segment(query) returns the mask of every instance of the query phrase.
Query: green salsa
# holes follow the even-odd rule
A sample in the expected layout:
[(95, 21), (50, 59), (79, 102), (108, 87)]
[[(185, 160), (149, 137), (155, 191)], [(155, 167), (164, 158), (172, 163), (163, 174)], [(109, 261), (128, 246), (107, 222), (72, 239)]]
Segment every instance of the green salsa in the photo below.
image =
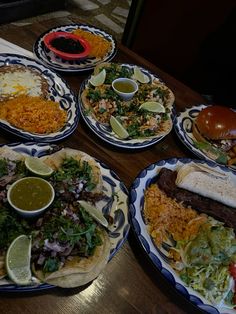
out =
[(51, 185), (45, 180), (41, 178), (33, 177), (26, 177), (15, 182), (10, 189), (8, 198), (10, 202), (13, 206), (26, 211), (32, 211), (37, 210), (43, 208), (48, 205), (51, 201), (53, 197), (53, 189)]
[(135, 91), (135, 87), (134, 86), (131, 82), (127, 81), (117, 81), (116, 83), (115, 81), (113, 85), (115, 89), (123, 93), (131, 93)]

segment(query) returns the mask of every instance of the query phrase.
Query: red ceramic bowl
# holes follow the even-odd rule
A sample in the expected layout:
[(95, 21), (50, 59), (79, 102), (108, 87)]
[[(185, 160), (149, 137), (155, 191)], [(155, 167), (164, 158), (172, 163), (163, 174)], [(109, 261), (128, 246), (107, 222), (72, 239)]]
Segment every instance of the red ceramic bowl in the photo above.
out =
[[(51, 32), (46, 35), (43, 40), (47, 48), (57, 55), (63, 59), (68, 60), (75, 60), (87, 57), (90, 51), (90, 46), (88, 42), (80, 37), (74, 34), (67, 32)], [(76, 52), (76, 48), (78, 48), (77, 51), (82, 50), (80, 53)]]

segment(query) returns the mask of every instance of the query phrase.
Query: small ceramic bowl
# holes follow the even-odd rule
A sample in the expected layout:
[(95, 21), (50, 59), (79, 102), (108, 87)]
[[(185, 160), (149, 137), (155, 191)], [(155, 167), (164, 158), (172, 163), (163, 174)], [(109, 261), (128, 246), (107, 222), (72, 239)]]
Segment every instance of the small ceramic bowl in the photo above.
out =
[(17, 213), (26, 218), (30, 218), (35, 217), (41, 214), (50, 206), (54, 199), (55, 193), (53, 186), (49, 182), (44, 179), (37, 177), (27, 177), (20, 179), (13, 183), (8, 190), (7, 194), (7, 198), (10, 205), (15, 209)]
[[(76, 60), (86, 58), (90, 52), (91, 48), (90, 45), (87, 41), (80, 37), (72, 33), (66, 32), (51, 32), (46, 35), (43, 39), (45, 46), (55, 54), (61, 58), (67, 60)], [(75, 47), (76, 43), (83, 51), (78, 53), (74, 52), (73, 53), (68, 51), (77, 48)], [(60, 45), (64, 45), (63, 46), (61, 51), (58, 47), (59, 43), (58, 42), (58, 41), (62, 40), (61, 41)], [(57, 44), (56, 43), (57, 40)]]
[(138, 85), (134, 80), (127, 78), (117, 78), (112, 82), (112, 86), (114, 90), (120, 97), (126, 101), (132, 99), (132, 98), (138, 90)]

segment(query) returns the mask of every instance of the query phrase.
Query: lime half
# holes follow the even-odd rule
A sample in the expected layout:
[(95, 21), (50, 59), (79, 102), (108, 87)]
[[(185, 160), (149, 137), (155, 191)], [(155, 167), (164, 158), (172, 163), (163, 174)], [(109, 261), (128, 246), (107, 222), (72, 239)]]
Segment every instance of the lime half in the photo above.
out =
[(135, 66), (134, 69), (134, 73), (133, 78), (141, 83), (148, 83), (150, 80), (149, 76), (145, 75), (140, 69), (138, 66)]
[(153, 101), (148, 101), (150, 102), (146, 102), (142, 104), (139, 108), (139, 109), (143, 109), (151, 112), (160, 113), (165, 113), (165, 108), (161, 103)]
[(104, 69), (96, 75), (92, 76), (91, 77), (89, 81), (92, 85), (96, 87), (96, 86), (100, 86), (101, 85), (105, 82), (106, 74), (106, 70)]
[(129, 137), (129, 133), (127, 131), (117, 119), (113, 116), (111, 116), (110, 121), (110, 123), (111, 127), (115, 134), (117, 134), (119, 138), (123, 139), (127, 139), (125, 138)]
[(31, 238), (25, 235), (20, 235), (13, 241), (8, 249), (6, 257), (6, 267), (9, 278), (15, 283), (19, 285), (29, 285), (31, 282), (31, 270), (30, 266), (31, 250)]
[(26, 157), (25, 161), (25, 165), (28, 170), (33, 173), (39, 176), (45, 177), (49, 176), (53, 173), (53, 169), (44, 163), (40, 158), (34, 157), (28, 156), (30, 157)]
[(95, 207), (88, 203), (88, 202), (81, 200), (82, 201), (78, 201), (81, 206), (98, 222), (102, 225), (106, 227), (108, 226), (108, 222), (104, 216), (103, 216), (102, 212)]

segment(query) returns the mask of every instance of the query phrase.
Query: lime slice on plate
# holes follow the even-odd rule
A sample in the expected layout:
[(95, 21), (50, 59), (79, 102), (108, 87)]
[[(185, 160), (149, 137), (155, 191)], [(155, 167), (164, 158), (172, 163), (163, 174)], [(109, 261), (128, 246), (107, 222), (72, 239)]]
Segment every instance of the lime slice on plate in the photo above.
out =
[(141, 83), (148, 83), (150, 80), (149, 76), (145, 75), (140, 69), (138, 66), (135, 66), (134, 69), (134, 73), (133, 78), (140, 82)]
[(53, 169), (44, 163), (40, 158), (28, 156), (25, 160), (25, 165), (28, 170), (33, 173), (39, 176), (45, 177), (49, 176), (53, 173)]
[(99, 210), (95, 207), (88, 203), (88, 202), (82, 200), (77, 202), (93, 217), (93, 218), (102, 225), (106, 227), (108, 226), (108, 222), (100, 210)]
[(14, 239), (14, 240), (9, 247), (6, 256), (6, 265), (7, 273), (10, 279), (15, 283), (19, 285), (28, 285), (32, 282), (31, 277), (30, 259), (31, 257), (31, 238), (25, 235), (21, 235)]
[(92, 85), (96, 87), (96, 86), (100, 86), (101, 85), (105, 82), (106, 75), (106, 71), (104, 68), (101, 72), (96, 75), (92, 76), (94, 75), (92, 75), (89, 81)]
[(129, 133), (127, 131), (117, 119), (113, 116), (111, 116), (110, 120), (110, 124), (112, 129), (117, 136), (118, 134), (118, 137), (122, 139), (127, 139), (125, 138), (129, 137)]
[(148, 101), (150, 102), (146, 102), (142, 104), (139, 108), (139, 109), (143, 109), (151, 112), (160, 113), (165, 113), (165, 108), (161, 103), (153, 101)]

